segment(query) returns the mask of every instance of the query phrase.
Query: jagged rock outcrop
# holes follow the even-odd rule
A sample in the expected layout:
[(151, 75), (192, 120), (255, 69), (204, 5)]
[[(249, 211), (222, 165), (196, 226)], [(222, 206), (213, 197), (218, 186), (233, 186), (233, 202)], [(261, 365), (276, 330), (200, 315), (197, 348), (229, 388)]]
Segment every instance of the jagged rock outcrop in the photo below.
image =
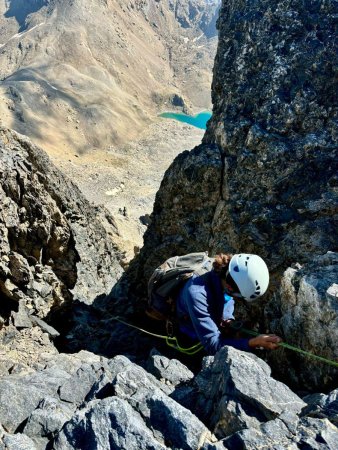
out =
[[(179, 385), (171, 384), (158, 372), (158, 379), (124, 356), (119, 356), (109, 359), (83, 351), (73, 355), (60, 354), (49, 359), (43, 369), (37, 371), (6, 376), (0, 379), (0, 443), (10, 449), (22, 447), (37, 450), (51, 448), (56, 450), (96, 448), (100, 450), (140, 448), (167, 449), (210, 449), (232, 448), (233, 443), (240, 442), (243, 448), (254, 448), (261, 441), (268, 449), (275, 433), (276, 442), (297, 449), (306, 444), (325, 443), (328, 450), (334, 450), (338, 430), (325, 414), (325, 408), (321, 407), (321, 418), (314, 416), (319, 399), (309, 399), (309, 406), (281, 383), (271, 378), (268, 366), (256, 356), (225, 347), (214, 357), (206, 357), (203, 369), (197, 377), (186, 377)], [(178, 380), (188, 368), (167, 359), (156, 352), (151, 354), (161, 358), (164, 366), (171, 366), (171, 378)], [(177, 391), (185, 387), (194, 390), (193, 401), (188, 410), (177, 398)], [(321, 405), (331, 405), (336, 397), (336, 392), (321, 400)], [(309, 417), (300, 410), (306, 406)], [(314, 449), (323, 447), (313, 445)]]
[[(36, 147), (25, 137), (4, 129), (0, 129), (0, 177), (1, 181), (0, 194), (0, 293), (1, 297), (0, 312), (3, 322), (9, 319), (16, 329), (26, 329), (36, 325), (53, 338), (59, 334), (42, 319), (49, 319), (60, 310), (69, 308), (75, 300), (91, 305), (99, 297), (108, 295), (123, 272), (119, 260), (121, 256), (114, 241), (115, 237), (114, 220), (105, 209), (92, 207), (84, 198), (76, 186), (56, 169), (43, 151)], [(3, 342), (10, 342), (14, 337), (7, 339), (11, 332), (7, 330), (3, 335)], [(15, 336), (17, 344), (20, 339)], [(20, 348), (16, 344), (15, 351)]]
[(216, 435), (224, 437), (244, 428), (257, 427), (262, 422), (274, 419), (285, 412), (299, 414), (306, 404), (286, 386), (270, 377), (271, 369), (264, 361), (252, 354), (238, 351), (230, 347), (226, 347), (219, 352), (215, 358), (209, 357), (210, 361), (205, 358), (205, 367), (196, 378), (199, 392), (199, 399), (197, 403), (197, 410), (207, 423), (210, 423)]
[[(292, 264), (309, 262), (317, 256), (336, 250), (338, 239), (336, 226), (338, 155), (336, 142), (337, 130), (337, 104), (335, 94), (337, 87), (334, 72), (336, 38), (334, 28), (337, 4), (333, 1), (306, 2), (271, 0), (254, 2), (223, 1), (218, 22), (219, 44), (215, 64), (212, 90), (213, 102), (213, 113), (202, 145), (177, 157), (166, 173), (156, 198), (150, 226), (145, 236), (145, 244), (139, 259), (138, 290), (154, 268), (169, 256), (195, 251), (209, 250), (212, 255), (218, 251), (258, 253), (268, 262), (272, 277), (268, 299), (278, 289), (283, 272)], [(330, 330), (336, 326), (337, 310), (331, 301), (330, 327), (304, 311), (301, 315), (302, 327), (308, 328), (307, 322), (319, 321), (316, 336), (328, 348), (323, 352), (336, 358), (336, 342), (330, 338)], [(263, 330), (271, 329), (273, 316), (264, 314), (264, 300), (249, 306), (241, 305), (238, 312), (242, 317), (260, 323)], [(278, 312), (274, 329), (285, 331), (289, 342), (301, 343), (304, 349), (317, 349), (320, 343), (314, 346), (306, 339), (297, 339), (303, 330), (291, 330), (296, 323), (289, 320), (288, 331), (276, 323), (283, 314)], [(324, 376), (325, 368), (311, 366), (314, 371), (310, 381), (319, 386), (324, 382), (332, 383), (335, 378)], [(329, 289), (333, 282), (330, 276), (323, 280), (323, 290)], [(281, 295), (276, 304), (282, 304)]]
[[(338, 287), (337, 283), (338, 277), (338, 253), (329, 252), (325, 255), (317, 256), (303, 266), (299, 265), (293, 268), (288, 268), (282, 277), (280, 289), (276, 293), (266, 309), (266, 313), (272, 331), (284, 336), (285, 340), (300, 348), (305, 348), (312, 353), (320, 355), (332, 361), (338, 361)], [(272, 361), (280, 367), (280, 374), (286, 371), (289, 379), (294, 383), (308, 389), (315, 385), (319, 390), (323, 379), (332, 387), (336, 387), (337, 378), (337, 369), (332, 366), (322, 363), (307, 357), (301, 360), (302, 366), (299, 372), (299, 358), (291, 358), (289, 353), (278, 352), (278, 355), (270, 355)]]

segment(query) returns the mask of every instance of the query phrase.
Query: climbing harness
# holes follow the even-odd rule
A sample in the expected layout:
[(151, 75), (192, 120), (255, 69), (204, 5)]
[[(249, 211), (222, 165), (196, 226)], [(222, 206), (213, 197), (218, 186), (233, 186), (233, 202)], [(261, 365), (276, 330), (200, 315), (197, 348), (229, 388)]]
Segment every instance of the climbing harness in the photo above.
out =
[[(184, 354), (189, 355), (195, 355), (204, 348), (202, 344), (198, 343), (193, 346), (188, 348), (184, 348), (180, 346), (176, 337), (174, 336), (170, 337), (157, 334), (148, 331), (124, 321), (118, 317), (114, 316), (110, 318), (119, 322), (127, 326), (138, 330), (146, 334), (165, 340), (168, 346), (175, 349)], [(288, 349), (317, 360), (335, 367), (338, 367), (338, 362), (316, 355), (312, 353), (291, 345), (284, 342), (278, 343), (278, 346)], [(245, 328), (241, 328), (241, 331), (249, 335), (254, 336), (258, 336), (262, 334)]]

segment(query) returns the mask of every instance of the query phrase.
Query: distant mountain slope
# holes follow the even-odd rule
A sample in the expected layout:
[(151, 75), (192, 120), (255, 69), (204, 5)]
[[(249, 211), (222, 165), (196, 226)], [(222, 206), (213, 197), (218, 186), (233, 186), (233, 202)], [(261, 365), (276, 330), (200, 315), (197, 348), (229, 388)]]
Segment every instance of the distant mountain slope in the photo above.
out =
[(218, 10), (218, 0), (208, 5), (202, 0), (80, 0), (0, 0), (0, 119), (3, 124), (26, 134), (53, 154), (66, 153), (74, 149), (81, 153), (93, 148), (105, 149), (111, 145), (123, 143), (135, 137), (161, 108), (173, 101), (197, 109), (202, 109), (210, 106), (210, 88), (212, 68), (216, 44), (215, 22)]

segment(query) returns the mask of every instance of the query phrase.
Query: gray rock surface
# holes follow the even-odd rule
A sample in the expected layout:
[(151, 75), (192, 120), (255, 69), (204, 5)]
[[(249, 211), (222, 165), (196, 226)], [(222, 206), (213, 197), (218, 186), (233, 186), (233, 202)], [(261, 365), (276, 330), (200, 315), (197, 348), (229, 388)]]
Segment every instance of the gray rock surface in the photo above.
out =
[(156, 440), (150, 430), (147, 430), (140, 414), (135, 411), (127, 402), (116, 397), (105, 399), (101, 401), (93, 401), (88, 404), (86, 408), (75, 415), (72, 419), (64, 428), (55, 441), (53, 448), (55, 450), (71, 450), (75, 448), (80, 448), (84, 450), (89, 450), (95, 448), (98, 450), (115, 449), (144, 449), (163, 450), (167, 448)]
[(336, 51), (337, 37), (333, 32), (337, 7), (336, 1), (314, 2), (307, 8), (303, 2), (291, 0), (261, 0), (253, 4), (245, 2), (223, 2), (219, 23), (220, 42), (214, 68), (213, 91), (213, 116), (203, 142), (218, 144), (224, 158), (224, 174), (222, 188), (222, 198), (225, 202), (213, 228), (214, 236), (209, 245), (213, 248), (220, 245), (233, 250), (243, 249), (259, 253), (266, 258), (273, 269), (296, 261), (301, 262), (335, 248), (337, 241), (337, 229), (333, 222), (337, 207), (336, 177), (337, 173), (337, 104), (335, 94), (337, 86), (333, 72), (337, 57)]
[(8, 374), (23, 373), (29, 373), (35, 370), (43, 369), (47, 361), (58, 353), (53, 343), (50, 339), (47, 333), (43, 332), (41, 328), (37, 326), (29, 328), (19, 329), (12, 325), (2, 327), (0, 331), (0, 376), (7, 376)]
[(214, 358), (210, 357), (206, 361), (205, 367), (195, 379), (198, 387), (199, 397), (197, 404), (197, 413), (209, 426), (212, 431), (219, 437), (227, 436), (243, 428), (257, 427), (262, 422), (274, 419), (287, 411), (294, 414), (298, 414), (306, 404), (301, 399), (282, 383), (278, 382), (270, 376), (271, 370), (265, 362), (253, 354), (239, 351), (231, 347), (224, 347)]
[[(191, 412), (169, 397), (173, 389), (121, 355), (109, 360), (84, 351), (74, 355), (57, 355), (48, 362), (45, 369), (28, 374), (11, 375), (0, 379), (0, 421), (8, 433), (13, 434), (21, 430), (24, 437), (15, 434), (15, 439), (31, 439), (39, 450), (55, 439), (55, 449), (78, 448), (147, 448), (166, 448), (197, 449), (202, 441), (212, 442), (212, 435), (202, 422)], [(183, 369), (176, 364), (176, 371)], [(171, 366), (175, 367), (175, 360)]]
[(48, 443), (62, 428), (65, 423), (70, 420), (73, 412), (72, 410), (68, 408), (66, 404), (62, 404), (57, 398), (47, 397), (40, 402), (38, 406), (31, 414), (28, 418), (27, 422), (24, 427), (23, 430), (24, 435), (31, 436), (36, 446), (40, 448), (40, 446), (44, 449)]
[[(280, 288), (275, 294), (273, 299), (266, 309), (266, 314), (269, 319), (271, 330), (283, 336), (286, 342), (291, 343), (295, 346), (333, 361), (338, 361), (338, 287), (337, 283), (338, 277), (338, 253), (328, 252), (327, 254), (315, 257), (305, 265), (287, 269), (282, 278)], [(287, 372), (286, 376), (303, 389), (311, 389), (322, 390), (324, 378), (325, 384), (334, 389), (337, 385), (338, 369), (334, 367), (309, 357), (303, 357), (301, 361), (301, 371), (297, 370), (300, 363), (299, 358), (290, 358), (290, 351), (280, 351), (276, 354), (269, 355), (274, 366), (280, 365), (279, 374)]]
[(94, 301), (97, 296), (108, 293), (123, 271), (118, 262), (118, 253), (114, 244), (114, 220), (105, 210), (91, 207), (76, 187), (53, 166), (46, 155), (26, 138), (1, 128), (0, 133), (1, 194), (1, 240), (2, 272), (0, 287), (2, 293), (8, 301), (17, 301), (24, 299), (29, 310), (42, 318), (48, 315), (51, 309), (59, 307), (64, 302), (77, 299), (89, 303)]
[(33, 440), (24, 434), (19, 433), (15, 434), (4, 433), (0, 438), (0, 449), (3, 450), (38, 450)]
[(56, 396), (59, 386), (70, 375), (60, 369), (59, 370), (38, 372), (36, 374), (23, 376), (17, 375), (12, 375), (7, 377), (3, 377), (0, 381), (0, 421), (7, 430), (12, 433), (23, 423), (38, 406), (43, 399), (47, 396)]
[[(240, 448), (248, 450), (253, 450), (258, 448), (269, 450), (280, 450), (286, 448), (292, 450), (302, 449), (306, 448), (316, 450), (335, 450), (337, 446), (338, 429), (327, 420), (315, 419), (308, 418), (306, 419), (301, 419), (295, 429), (295, 422), (292, 423), (292, 429), (290, 429), (288, 422), (281, 419), (277, 419), (268, 422), (260, 426), (259, 429), (249, 429), (241, 431), (224, 440), (218, 449), (223, 448), (229, 449)], [(213, 449), (213, 446), (208, 446), (208, 450)]]
[(304, 414), (311, 417), (320, 418), (327, 418), (336, 426), (338, 426), (338, 389), (336, 389), (327, 395), (323, 394), (311, 394), (302, 398), (308, 405), (303, 411)]
[[(69, 411), (73, 412), (84, 402), (94, 383), (104, 371), (110, 372), (106, 360), (88, 352), (80, 352), (74, 356), (62, 355), (51, 356), (50, 361), (45, 363), (45, 368), (29, 373), (21, 373), (8, 375), (0, 378), (0, 422), (8, 432), (12, 433), (29, 418), (27, 426), (30, 431), (39, 429), (36, 424), (39, 416), (44, 416), (49, 410), (53, 410), (53, 402), (47, 399), (51, 397), (59, 402), (56, 406), (60, 411), (65, 410), (67, 415)], [(29, 436), (34, 437), (34, 433), (29, 431)], [(39, 430), (38, 437), (42, 436)]]
[[(17, 329), (29, 328), (33, 325), (40, 327), (52, 338), (58, 337), (58, 331), (40, 319), (46, 318), (49, 322), (56, 314), (61, 317), (61, 312), (70, 308), (75, 300), (89, 304), (108, 295), (124, 271), (119, 262), (121, 255), (115, 243), (116, 231), (113, 218), (104, 208), (92, 207), (72, 182), (64, 177), (53, 165), (44, 152), (32, 144), (27, 138), (10, 131), (0, 128), (0, 254), (1, 258), (0, 273), (0, 292), (2, 299), (0, 306), (0, 315), (5, 323), (12, 322)], [(66, 326), (65, 321), (61, 318), (56, 326)], [(17, 347), (16, 361), (20, 360), (19, 348)]]
[(185, 449), (198, 448), (201, 439), (211, 439), (211, 434), (201, 421), (188, 410), (177, 403), (152, 383), (149, 382), (149, 376), (139, 368), (132, 366), (125, 371), (118, 373), (113, 383), (115, 392), (118, 397), (125, 400), (135, 409), (141, 414), (145, 422), (159, 441), (171, 448), (180, 448)]
[(194, 378), (194, 374), (185, 366), (179, 361), (174, 359), (170, 359), (162, 355), (155, 349), (151, 351), (146, 367), (149, 372), (159, 379), (174, 386), (176, 386), (182, 383), (190, 381)]
[[(253, 355), (225, 347), (215, 356), (204, 359), (204, 369), (186, 385), (194, 388), (196, 402), (191, 402), (190, 410), (175, 400), (175, 392), (180, 386), (169, 385), (164, 377), (161, 382), (151, 374), (122, 355), (109, 359), (84, 351), (72, 355), (62, 354), (51, 356), (43, 368), (29, 373), (19, 373), (0, 378), (0, 441), (0, 449), (44, 450), (51, 447), (56, 450), (77, 449), (90, 450), (94, 448), (105, 450), (112, 448), (128, 450), (132, 448), (157, 449), (212, 449), (229, 448), (234, 443), (241, 443), (243, 448), (253, 448), (260, 443), (268, 449), (273, 435), (278, 445), (291, 445), (291, 449), (324, 441), (327, 449), (334, 450), (338, 430), (329, 419), (335, 420), (334, 411), (337, 393), (308, 399), (308, 406), (284, 385), (270, 377), (270, 370), (266, 363)], [(162, 359), (171, 369), (171, 379), (178, 380), (188, 369), (174, 360)], [(302, 418), (298, 417), (303, 405)], [(150, 357), (159, 356), (153, 353)]]

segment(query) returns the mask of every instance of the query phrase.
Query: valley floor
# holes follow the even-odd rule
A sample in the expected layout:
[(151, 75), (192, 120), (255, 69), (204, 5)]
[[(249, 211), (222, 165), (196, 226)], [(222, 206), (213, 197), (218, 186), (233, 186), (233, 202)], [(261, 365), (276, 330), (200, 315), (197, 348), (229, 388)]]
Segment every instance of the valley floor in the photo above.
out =
[(113, 215), (119, 228), (120, 239), (119, 246), (126, 254), (126, 260), (130, 260), (134, 255), (135, 247), (143, 246), (143, 234), (146, 228), (143, 216), (151, 214), (156, 193), (160, 185), (163, 175), (175, 157), (184, 150), (190, 150), (200, 143), (205, 131), (186, 124), (171, 120), (160, 119), (145, 130), (137, 141), (131, 142), (120, 148), (113, 147), (105, 151), (95, 151), (82, 155), (71, 155), (69, 160), (63, 156), (50, 156), (54, 164), (75, 182), (88, 200), (97, 205), (105, 205)]

